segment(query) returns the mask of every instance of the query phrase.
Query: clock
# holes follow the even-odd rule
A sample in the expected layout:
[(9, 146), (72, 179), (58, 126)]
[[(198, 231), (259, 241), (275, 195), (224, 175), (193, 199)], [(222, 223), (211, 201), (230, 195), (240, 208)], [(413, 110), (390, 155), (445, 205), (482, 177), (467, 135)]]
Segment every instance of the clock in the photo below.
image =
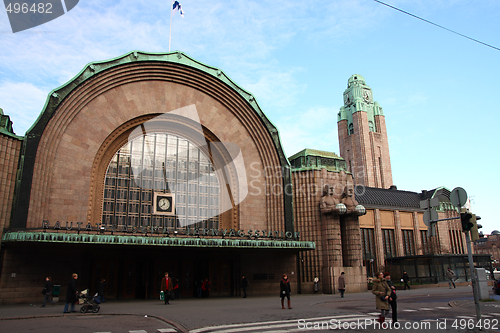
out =
[(168, 211), (171, 206), (171, 200), (170, 202), (169, 198), (160, 198), (158, 202), (158, 209), (164, 211)]
[(365, 102), (370, 102), (371, 99), (370, 92), (369, 90), (363, 90), (363, 98)]
[(160, 215), (168, 215), (175, 216), (175, 198), (173, 193), (154, 192), (153, 201), (153, 214)]

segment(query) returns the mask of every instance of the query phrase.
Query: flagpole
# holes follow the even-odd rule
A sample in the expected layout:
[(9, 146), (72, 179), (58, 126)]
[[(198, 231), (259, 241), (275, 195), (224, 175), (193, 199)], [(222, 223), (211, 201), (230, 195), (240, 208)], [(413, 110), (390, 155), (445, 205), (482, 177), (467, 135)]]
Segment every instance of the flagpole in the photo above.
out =
[(170, 22), (169, 39), (169, 50), (168, 50), (170, 53), (171, 45), (171, 36), (172, 24), (172, 20), (173, 6), (174, 0), (172, 0), (170, 8), (170, 14), (171, 12), (170, 18)]

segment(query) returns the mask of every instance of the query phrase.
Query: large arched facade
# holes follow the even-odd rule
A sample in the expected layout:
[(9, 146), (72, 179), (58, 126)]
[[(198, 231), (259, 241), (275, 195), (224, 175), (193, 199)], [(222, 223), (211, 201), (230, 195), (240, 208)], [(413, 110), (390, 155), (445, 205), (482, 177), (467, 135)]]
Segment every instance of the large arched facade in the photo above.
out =
[[(280, 276), (281, 271), (295, 270), (297, 251), (314, 247), (314, 243), (300, 241), (294, 231), (289, 164), (283, 153), (277, 131), (261, 111), (252, 95), (237, 86), (220, 70), (203, 65), (181, 53), (155, 54), (132, 52), (119, 58), (90, 64), (69, 82), (51, 93), (39, 118), (26, 135), (23, 146), (10, 233), (4, 238), (5, 252), (17, 253), (19, 266), (29, 259), (15, 249), (18, 244), (25, 244), (39, 255), (58, 252), (53, 266), (35, 268), (43, 275), (47, 269), (56, 270), (52, 274), (62, 282), (74, 270), (85, 271), (83, 279), (91, 288), (102, 275), (114, 282), (109, 296), (119, 298), (154, 297), (156, 280), (167, 270), (186, 283), (185, 294), (189, 295), (193, 280), (208, 276), (215, 277), (219, 295), (238, 294), (238, 275), (258, 273), (267, 278), (257, 282), (255, 292), (266, 294), (273, 282), (266, 277)], [(175, 214), (166, 217), (159, 214), (155, 194), (175, 196)], [(86, 259), (74, 264), (68, 252), (98, 254), (99, 259)], [(153, 259), (143, 263), (134, 263), (138, 248), (145, 257), (169, 257), (169, 261)], [(270, 249), (281, 260), (279, 265), (266, 259)], [(119, 274), (134, 275), (133, 281), (123, 280)]]

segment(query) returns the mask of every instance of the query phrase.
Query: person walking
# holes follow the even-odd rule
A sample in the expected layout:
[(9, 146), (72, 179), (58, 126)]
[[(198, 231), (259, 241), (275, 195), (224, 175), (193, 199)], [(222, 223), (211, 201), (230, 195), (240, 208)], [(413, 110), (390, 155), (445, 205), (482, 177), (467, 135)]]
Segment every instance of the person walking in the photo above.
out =
[(403, 274), (402, 278), (404, 283), (404, 289), (405, 291), (407, 287), (409, 291), (410, 289), (410, 287), (408, 283), (409, 283), (410, 279), (406, 271), (404, 271)]
[(63, 313), (76, 312), (74, 308), (77, 301), (77, 293), (78, 295), (77, 287), (77, 283), (78, 275), (75, 273), (73, 273), (72, 276), (70, 283), (69, 283), (66, 295), (66, 301)]
[(388, 300), (391, 294), (391, 289), (386, 282), (384, 278), (384, 272), (379, 272), (373, 282), (372, 292), (375, 296), (376, 305), (376, 309), (382, 310), (378, 320), (381, 325), (385, 320), (385, 318), (388, 312), (389, 308)]
[(180, 294), (179, 279), (175, 279), (174, 288), (173, 286), (174, 295), (175, 299), (180, 299)]
[(205, 278), (205, 279), (202, 284), (201, 288), (202, 292), (202, 296), (203, 298), (207, 298), (209, 297), (210, 287), (211, 284), (208, 278)]
[(341, 272), (341, 274), (338, 279), (338, 290), (340, 291), (341, 297), (342, 298), (344, 298), (345, 286), (345, 272)]
[[(53, 290), (53, 285), (51, 279), (51, 277), (46, 277), (46, 280), (44, 288), (44, 297), (41, 308), (42, 307), (45, 307), (48, 300), (49, 300)], [(53, 300), (49, 303), (54, 304)]]
[(392, 282), (391, 277), (389, 272), (386, 272), (384, 275), (387, 284), (391, 290), (391, 292), (390, 296), (388, 300), (391, 307), (392, 313), (392, 322), (393, 324), (397, 322), (397, 300), (396, 289)]
[(105, 285), (106, 283), (104, 278), (102, 278), (98, 284), (98, 289), (97, 287), (98, 293), (99, 304), (100, 303), (104, 303), (105, 301), (104, 295), (105, 291)]
[(455, 277), (455, 275), (454, 270), (453, 272), (449, 266), (446, 273), (446, 278), (448, 279), (449, 287), (449, 289), (452, 289), (452, 284), (454, 289), (455, 287), (456, 289), (455, 281), (454, 283)]
[(285, 309), (284, 304), (284, 298), (286, 297), (288, 301), (288, 308), (292, 310), (290, 298), (291, 292), (291, 288), (289, 280), (287, 274), (283, 274), (282, 279), (280, 282), (280, 293), (282, 309)]
[(242, 287), (244, 295), (243, 298), (246, 298), (247, 297), (247, 293), (246, 291), (249, 284), (249, 283), (246, 277), (244, 276), (242, 276), (241, 285), (241, 289)]
[(161, 291), (164, 292), (164, 304), (170, 304), (169, 302), (172, 290), (173, 290), (173, 284), (172, 280), (169, 276), (169, 272), (165, 272), (165, 276), (163, 278), (161, 282)]

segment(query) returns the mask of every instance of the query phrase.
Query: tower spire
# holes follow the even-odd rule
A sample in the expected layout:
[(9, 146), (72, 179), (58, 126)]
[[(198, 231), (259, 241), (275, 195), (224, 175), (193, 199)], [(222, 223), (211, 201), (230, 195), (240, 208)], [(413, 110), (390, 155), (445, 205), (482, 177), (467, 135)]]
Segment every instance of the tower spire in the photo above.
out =
[(372, 89), (366, 83), (364, 77), (358, 74), (354, 74), (349, 78), (347, 88), (344, 92), (344, 104), (338, 114), (338, 130), (340, 150), (340, 155), (346, 160), (348, 169), (353, 175), (355, 184), (381, 188), (389, 188), (392, 184), (392, 175), (387, 134), (383, 110), (378, 103), (373, 100)]

